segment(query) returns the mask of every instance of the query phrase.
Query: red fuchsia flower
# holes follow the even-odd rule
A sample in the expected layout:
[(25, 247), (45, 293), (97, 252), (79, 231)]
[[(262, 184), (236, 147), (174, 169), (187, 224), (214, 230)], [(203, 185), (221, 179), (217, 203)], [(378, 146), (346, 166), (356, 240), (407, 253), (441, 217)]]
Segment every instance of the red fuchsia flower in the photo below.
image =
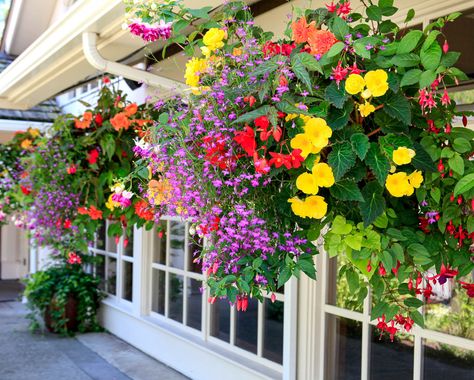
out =
[(463, 229), (461, 225), (460, 224), (457, 230), (454, 235), (455, 238), (458, 239), (458, 243), (459, 247), (462, 247), (463, 245), (463, 240), (467, 238), (468, 236), (467, 231)]
[(454, 235), (455, 231), (456, 233), (456, 228), (453, 224), (453, 222), (451, 219), (446, 227), (447, 232), (451, 235)]
[(254, 166), (257, 173), (263, 174), (267, 174), (270, 170), (271, 169), (266, 158), (262, 157), (263, 158), (258, 157), (258, 156), (257, 152), (255, 152), (253, 157), (254, 159)]
[(217, 297), (213, 296), (215, 297), (208, 297), (208, 303), (210, 304), (214, 304), (217, 299)]
[(432, 288), (430, 284), (429, 285), (429, 281), (423, 291), (423, 295), (428, 303), (432, 294)]
[(411, 277), (410, 277), (407, 285), (409, 290), (411, 291), (413, 288), (413, 282)]
[(445, 169), (442, 159), (440, 159), (437, 167), (438, 172), (443, 173)]
[(446, 54), (449, 50), (449, 46), (447, 40), (445, 40), (443, 45), (442, 48), (443, 52)]
[(341, 61), (339, 61), (337, 66), (336, 67), (332, 69), (332, 72), (331, 79), (336, 81), (336, 83), (338, 86), (340, 82), (345, 79), (348, 74), (349, 70), (347, 68), (343, 68), (342, 65)]
[(450, 123), (446, 124), (445, 128), (445, 132), (446, 134), (450, 134), (452, 129), (451, 125), (449, 124)]
[(110, 78), (106, 76), (104, 78), (103, 76), (102, 82), (105, 84), (109, 84), (110, 82)]
[(99, 156), (99, 153), (97, 149), (93, 149), (88, 152), (87, 160), (91, 165), (96, 163)]
[(67, 174), (71, 175), (76, 173), (77, 169), (77, 168), (75, 164), (72, 164), (67, 167)]
[(349, 15), (351, 11), (350, 2), (345, 2), (337, 8), (337, 15), (344, 19), (346, 19), (348, 15)]
[(337, 4), (334, 4), (334, 1), (332, 1), (331, 4), (326, 4), (326, 9), (327, 7), (328, 12), (332, 13), (336, 12), (337, 8)]
[(400, 268), (401, 264), (399, 260), (397, 260), (397, 264), (395, 268), (392, 268), (392, 271), (395, 276), (399, 275), (398, 274), (398, 269)]
[(430, 233), (430, 231), (428, 227), (429, 226), (428, 219), (425, 217), (420, 217), (422, 216), (418, 217), (419, 221), (419, 228), (426, 234)]
[(369, 272), (370, 273), (372, 269), (371, 262), (369, 259), (366, 269), (368, 273)]
[(248, 297), (246, 296), (237, 296), (237, 311), (243, 311), (243, 312), (247, 311), (248, 305)]
[(463, 114), (462, 119), (462, 123), (464, 127), (466, 127), (468, 123), (468, 120), (465, 114), (464, 116)]
[(82, 260), (80, 256), (73, 252), (69, 252), (68, 255), (67, 263), (71, 264), (72, 265), (77, 264), (81, 264), (82, 262)]
[(423, 112), (425, 112), (427, 107), (431, 112), (432, 108), (436, 108), (436, 102), (433, 97), (433, 93), (432, 91), (428, 91), (425, 89), (420, 89), (419, 92), (419, 103), (421, 107)]
[(271, 301), (273, 304), (276, 300), (276, 295), (273, 293), (272, 292), (270, 299), (271, 297)]
[(366, 71), (364, 70), (362, 70), (358, 68), (356, 62), (354, 62), (353, 65), (348, 68), (351, 74), (360, 74)]
[(462, 195), (459, 195), (457, 199), (458, 206), (459, 205), (461, 205), (463, 201)]
[(443, 285), (449, 278), (453, 278), (458, 274), (457, 270), (450, 269), (448, 264), (448, 268), (443, 263), (440, 268), (440, 270), (438, 274), (427, 278), (434, 283), (439, 282), (439, 284)]
[(126, 238), (124, 238), (123, 243), (123, 248), (126, 248), (128, 244), (129, 240)]
[(378, 271), (380, 276), (382, 276), (382, 277), (386, 275), (386, 270), (383, 264), (382, 263), (381, 261), (379, 264)]
[(461, 282), (458, 282), (462, 285), (462, 289), (463, 287), (467, 292), (468, 297), (473, 298), (474, 298), (474, 283), (468, 283), (459, 281)]
[(65, 229), (70, 229), (72, 227), (72, 223), (70, 219), (66, 219), (63, 226), (64, 226)]
[(118, 236), (115, 236), (115, 244), (118, 245), (120, 241), (120, 236), (116, 235)]
[(20, 186), (21, 192), (25, 195), (29, 195), (31, 192), (31, 188), (23, 186)]
[(235, 132), (234, 142), (235, 140), (244, 150), (247, 154), (249, 156), (253, 156), (256, 151), (255, 131), (250, 127), (251, 126), (246, 125), (244, 131), (239, 131)]
[(441, 104), (445, 106), (449, 105), (451, 102), (451, 100), (448, 93), (446, 89), (445, 88), (441, 99)]

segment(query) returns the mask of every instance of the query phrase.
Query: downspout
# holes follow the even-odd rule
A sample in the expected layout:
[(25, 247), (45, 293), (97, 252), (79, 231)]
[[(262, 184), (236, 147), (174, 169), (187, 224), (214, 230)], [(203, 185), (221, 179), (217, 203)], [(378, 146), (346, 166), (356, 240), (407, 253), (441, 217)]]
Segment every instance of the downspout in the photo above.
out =
[(126, 78), (137, 82), (144, 83), (151, 87), (162, 88), (174, 92), (182, 92), (186, 87), (185, 85), (167, 78), (155, 75), (145, 71), (141, 70), (116, 62), (108, 60), (102, 57), (97, 48), (97, 41), (98, 37), (96, 33), (92, 32), (83, 32), (82, 37), (84, 54), (88, 62), (95, 68), (101, 71)]

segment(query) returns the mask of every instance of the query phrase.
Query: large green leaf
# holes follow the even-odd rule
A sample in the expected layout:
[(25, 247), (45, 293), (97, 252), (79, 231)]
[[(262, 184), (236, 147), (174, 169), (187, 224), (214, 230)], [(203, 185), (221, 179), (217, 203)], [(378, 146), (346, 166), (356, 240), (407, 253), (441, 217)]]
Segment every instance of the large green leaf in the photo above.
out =
[(460, 56), (460, 53), (458, 52), (448, 52), (442, 57), (441, 61), (441, 65), (445, 67), (450, 67), (455, 65), (458, 60)]
[(413, 30), (409, 32), (400, 40), (399, 46), (398, 44), (397, 54), (404, 54), (409, 53), (415, 49), (423, 35), (423, 32), (419, 30)]
[(335, 107), (330, 107), (327, 118), (327, 122), (329, 126), (330, 126), (332, 130), (338, 130), (344, 128), (347, 124), (349, 120), (351, 112), (353, 111), (354, 106), (354, 102), (347, 102), (342, 109), (334, 108)]
[(343, 41), (346, 35), (347, 35), (351, 32), (350, 31), (349, 27), (346, 21), (339, 17), (335, 17), (331, 25), (331, 30), (334, 34), (338, 40)]
[(421, 63), (426, 70), (436, 70), (440, 63), (442, 55), (442, 50), (440, 45), (436, 42), (433, 42), (430, 47), (425, 50), (423, 48), (420, 53)]
[(387, 177), (390, 169), (390, 163), (388, 159), (379, 149), (379, 145), (375, 143), (371, 143), (365, 161), (374, 174), (377, 179), (382, 186), (384, 186)]
[(307, 88), (310, 93), (312, 93), (312, 83), (310, 77), (310, 76), (303, 63), (299, 55), (294, 55), (291, 60), (291, 66), (292, 70), (296, 76)]
[(321, 66), (314, 56), (306, 52), (296, 54), (299, 58), (301, 62), (305, 67), (308, 70), (313, 71), (317, 71), (321, 73), (323, 73), (322, 67)]
[(339, 179), (355, 164), (356, 158), (351, 146), (349, 142), (335, 143), (331, 152), (328, 157), (328, 164), (332, 167), (336, 181)]
[(345, 44), (342, 42), (338, 42), (334, 44), (326, 54), (327, 56), (331, 58), (336, 56), (345, 48)]
[(455, 155), (449, 159), (448, 160), (448, 164), (451, 169), (456, 173), (460, 175), (464, 174), (465, 167), (463, 158), (457, 153), (455, 153)]
[(404, 74), (401, 81), (400, 86), (403, 87), (407, 86), (412, 85), (419, 82), (420, 76), (422, 72), (420, 69), (411, 69)]
[(417, 55), (413, 53), (406, 53), (408, 54), (403, 54), (394, 56), (391, 61), (396, 66), (404, 68), (409, 67), (417, 66), (420, 62), (420, 57)]
[(368, 136), (363, 133), (355, 133), (350, 138), (353, 150), (362, 161), (365, 157), (369, 148), (369, 140)]
[(425, 149), (418, 143), (413, 143), (413, 147), (416, 153), (415, 157), (412, 159), (412, 163), (415, 168), (424, 171), (429, 171), (431, 172), (436, 171), (436, 167), (431, 157)]
[(454, 189), (454, 196), (457, 197), (457, 196), (465, 193), (473, 188), (474, 188), (474, 173), (472, 173), (465, 176), (461, 179), (459, 180)]
[(410, 104), (404, 95), (399, 92), (399, 93), (389, 95), (385, 98), (383, 111), (390, 116), (402, 122), (406, 125), (411, 125), (411, 113)]
[(344, 88), (344, 86), (337, 86), (337, 85), (334, 80), (326, 89), (325, 94), (325, 99), (327, 100), (336, 107), (342, 109), (346, 100), (347, 100), (348, 96)]
[(433, 70), (427, 70), (420, 75), (419, 80), (419, 86), (420, 88), (424, 88), (430, 86), (436, 78), (437, 75), (436, 74)]
[(385, 200), (382, 194), (383, 193), (383, 189), (376, 181), (372, 181), (367, 184), (362, 191), (365, 202), (359, 202), (359, 206), (360, 212), (364, 222), (364, 225), (367, 226), (373, 222), (384, 212), (385, 208)]
[(334, 198), (345, 201), (365, 201), (359, 188), (355, 182), (351, 180), (340, 180), (333, 185), (330, 189), (330, 193)]
[(370, 5), (366, 10), (367, 17), (371, 20), (376, 21), (381, 21), (382, 19), (382, 11), (379, 7), (374, 5)]

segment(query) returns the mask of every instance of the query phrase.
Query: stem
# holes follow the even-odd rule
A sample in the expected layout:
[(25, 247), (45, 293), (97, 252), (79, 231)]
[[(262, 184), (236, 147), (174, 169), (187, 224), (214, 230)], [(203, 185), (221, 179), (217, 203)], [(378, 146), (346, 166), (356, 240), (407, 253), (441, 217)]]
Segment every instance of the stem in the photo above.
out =
[(367, 137), (369, 137), (381, 131), (381, 127), (378, 128), (372, 131), (368, 134), (367, 133)]

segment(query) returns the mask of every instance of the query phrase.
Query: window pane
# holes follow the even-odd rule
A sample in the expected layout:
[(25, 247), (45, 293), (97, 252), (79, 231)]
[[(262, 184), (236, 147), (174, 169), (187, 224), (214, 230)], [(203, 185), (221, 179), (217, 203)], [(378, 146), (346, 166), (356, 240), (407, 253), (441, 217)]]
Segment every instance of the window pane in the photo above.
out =
[(185, 224), (183, 223), (171, 221), (170, 224), (170, 246), (169, 265), (176, 268), (184, 269), (185, 255)]
[(122, 294), (122, 298), (129, 301), (133, 302), (132, 294), (133, 296), (133, 264), (129, 262), (124, 261), (122, 262), (123, 266), (123, 277)]
[(359, 380), (361, 372), (361, 358), (362, 324), (359, 322), (327, 314), (326, 319), (326, 334), (325, 376), (326, 379), (342, 380)]
[(101, 280), (99, 286), (100, 289), (105, 291), (105, 281), (106, 283), (105, 274), (105, 257), (101, 255), (96, 255), (95, 260), (96, 260), (95, 269), (95, 276)]
[(168, 317), (181, 323), (183, 322), (183, 276), (177, 275), (169, 272), (169, 295), (168, 293), (169, 301), (169, 313)]
[(210, 334), (215, 337), (224, 341), (229, 342), (230, 340), (230, 306), (228, 300), (218, 300), (211, 306), (210, 319)]
[(472, 380), (474, 377), (474, 351), (467, 351), (453, 346), (427, 340), (424, 341), (424, 379), (435, 380), (444, 380), (448, 378), (459, 380)]
[(160, 226), (155, 231), (154, 239), (155, 239), (154, 243), (153, 262), (162, 264), (166, 265), (166, 253), (167, 221), (160, 221)]
[(107, 263), (108, 261), (107, 270), (107, 292), (113, 295), (116, 295), (116, 281), (117, 267), (117, 263), (116, 259), (108, 257), (107, 258)]
[(202, 273), (202, 268), (201, 263), (194, 262), (197, 257), (198, 257), (200, 253), (202, 248), (194, 241), (194, 237), (189, 237), (188, 252), (188, 263), (187, 270), (191, 272), (198, 273)]
[[(425, 324), (426, 328), (447, 333), (451, 335), (459, 336), (469, 339), (474, 339), (474, 301), (468, 297), (467, 292), (462, 289), (455, 289), (452, 280), (449, 280), (441, 286), (439, 283), (433, 285), (433, 296), (430, 300), (430, 303), (425, 306), (425, 316), (426, 314)], [(467, 282), (472, 282), (472, 277), (466, 277), (460, 280)]]
[(248, 307), (246, 312), (236, 312), (236, 346), (240, 347), (250, 352), (257, 353), (257, 343), (258, 335), (257, 337), (258, 325), (258, 300), (248, 298)]
[(339, 278), (338, 277), (338, 273), (342, 266), (347, 264), (347, 258), (342, 256), (331, 258), (328, 262), (328, 276), (327, 299), (327, 303), (342, 308), (362, 312), (363, 310), (363, 301), (367, 293), (367, 288), (362, 287), (354, 294), (350, 292), (347, 280), (345, 275)]
[[(130, 234), (130, 236), (124, 236), (124, 245), (123, 254), (126, 256), (133, 257), (133, 249), (134, 243), (133, 234), (133, 230)], [(127, 244), (125, 243), (125, 239), (127, 239)]]
[(372, 334), (370, 369), (370, 380), (390, 380), (411, 379), (413, 376), (413, 337), (407, 334), (401, 333), (397, 333), (393, 342), (391, 342), (388, 336), (384, 336), (380, 340), (380, 331), (371, 326)]
[(265, 312), (264, 325), (263, 357), (281, 364), (283, 360), (283, 329), (284, 307), (284, 303), (279, 301), (273, 303), (269, 300), (265, 298), (264, 308)]
[(152, 273), (152, 311), (164, 315), (165, 313), (165, 272), (153, 268)]
[(202, 294), (200, 290), (203, 282), (188, 278), (186, 290), (187, 294), (187, 325), (196, 329), (201, 330), (202, 312)]
[(96, 248), (98, 249), (105, 250), (106, 231), (105, 224), (103, 221), (99, 226), (99, 228), (97, 232), (96, 233)]

